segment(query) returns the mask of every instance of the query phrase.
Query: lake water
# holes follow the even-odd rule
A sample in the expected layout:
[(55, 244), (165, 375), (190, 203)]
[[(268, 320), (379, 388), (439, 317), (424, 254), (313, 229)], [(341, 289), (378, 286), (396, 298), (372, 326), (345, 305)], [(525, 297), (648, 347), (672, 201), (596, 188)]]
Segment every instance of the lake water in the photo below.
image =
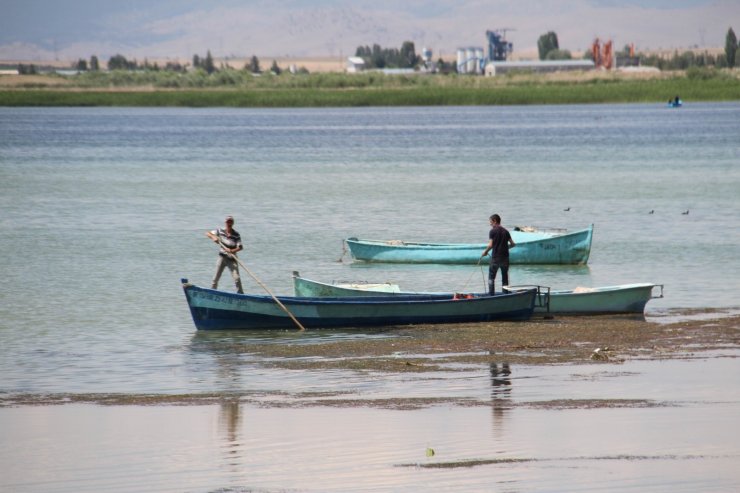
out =
[[(359, 373), (279, 371), (222, 351), (195, 332), (180, 286), (180, 277), (207, 286), (215, 268), (216, 249), (203, 235), (231, 213), (246, 245), (240, 259), (276, 294), (291, 294), (293, 269), (314, 280), (393, 281), (410, 290), (484, 290), (483, 271), (473, 266), (354, 265), (342, 248), (343, 237), (463, 242), (486, 242), (489, 214), (500, 213), (504, 226), (525, 225), (578, 229), (595, 224), (593, 246), (588, 266), (512, 266), (512, 284), (541, 284), (557, 289), (639, 282), (663, 283), (665, 298), (650, 301), (646, 313), (679, 315), (695, 309), (735, 310), (740, 304), (740, 103), (688, 104), (678, 110), (656, 105), (320, 109), (232, 109), (0, 108), (0, 396), (7, 400), (14, 395), (159, 394), (326, 391), (339, 388), (374, 395), (466, 396), (478, 399), (543, 400), (572, 393), (594, 396), (608, 383), (611, 398), (656, 398), (681, 404), (655, 408), (558, 411), (501, 406), (463, 408), (442, 406), (410, 411), (323, 408), (279, 409), (265, 405), (149, 407), (89, 405), (0, 407), (0, 441), (18, 445), (0, 450), (0, 491), (373, 491), (727, 491), (740, 489), (737, 415), (740, 408), (737, 354), (675, 362), (628, 362), (612, 375), (604, 367), (515, 368), (510, 395), (494, 396), (487, 367), (425, 381)], [(426, 463), (495, 458), (523, 460), (464, 468), (426, 469)], [(275, 335), (277, 343), (300, 343), (311, 337), (343, 337), (341, 332), (311, 336)], [(261, 290), (243, 273), (246, 291)], [(224, 370), (224, 361), (236, 361), (236, 371)], [(439, 452), (431, 458), (423, 454), (428, 446)], [(227, 273), (220, 287), (233, 289)]]

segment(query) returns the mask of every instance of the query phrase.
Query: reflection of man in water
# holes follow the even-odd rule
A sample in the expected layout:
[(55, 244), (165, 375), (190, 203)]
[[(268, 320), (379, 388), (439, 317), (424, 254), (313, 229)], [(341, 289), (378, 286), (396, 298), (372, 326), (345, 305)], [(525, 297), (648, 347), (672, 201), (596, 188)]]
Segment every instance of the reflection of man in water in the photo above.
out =
[(226, 437), (227, 448), (230, 454), (236, 454), (241, 444), (239, 442), (239, 428), (241, 421), (240, 410), (239, 408), (240, 404), (238, 399), (225, 399), (220, 404), (219, 421), (225, 433)]
[(503, 363), (500, 370), (497, 363), (493, 362), (490, 365), (490, 369), (492, 389), (491, 394), (494, 399), (505, 397), (511, 392), (511, 381), (509, 377), (511, 373), (510, 367), (507, 362)]
[(511, 371), (508, 363), (503, 363), (500, 368), (496, 362), (490, 363), (492, 413), (495, 436), (501, 439), (505, 431), (505, 422), (506, 412), (511, 406), (511, 401), (510, 397), (511, 389), (511, 381), (509, 377)]

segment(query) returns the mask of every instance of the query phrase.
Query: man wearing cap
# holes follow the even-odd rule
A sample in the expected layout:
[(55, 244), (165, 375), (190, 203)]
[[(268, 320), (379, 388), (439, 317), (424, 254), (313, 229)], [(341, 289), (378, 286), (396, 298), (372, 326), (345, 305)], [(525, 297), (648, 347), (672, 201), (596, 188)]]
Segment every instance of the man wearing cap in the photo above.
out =
[(235, 254), (243, 249), (240, 235), (237, 231), (233, 229), (234, 219), (231, 215), (225, 218), (225, 227), (205, 232), (207, 236), (221, 246), (216, 272), (212, 282), (211, 289), (217, 289), (218, 283), (223, 272), (224, 268), (228, 268), (234, 280), (237, 292), (242, 294), (243, 292), (238, 265)]

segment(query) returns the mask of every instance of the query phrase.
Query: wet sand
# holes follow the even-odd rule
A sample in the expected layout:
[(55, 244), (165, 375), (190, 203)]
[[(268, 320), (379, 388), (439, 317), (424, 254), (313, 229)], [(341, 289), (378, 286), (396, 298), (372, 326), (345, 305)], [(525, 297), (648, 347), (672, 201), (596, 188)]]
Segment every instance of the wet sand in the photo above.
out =
[(180, 350), (195, 356), (219, 357), (231, 384), (213, 392), (159, 394), (103, 393), (0, 394), (0, 441), (15, 444), (0, 453), (0, 490), (28, 492), (52, 489), (59, 492), (200, 491), (597, 491), (736, 491), (740, 483), (737, 470), (738, 360), (740, 356), (740, 316), (699, 310), (676, 320), (672, 313), (640, 319), (619, 316), (538, 318), (528, 322), (401, 327), (372, 332), (322, 331), (246, 334), (242, 332), (194, 333)]
[[(705, 358), (714, 351), (740, 348), (740, 315), (712, 310), (675, 314), (668, 313), (643, 317), (615, 315), (609, 316), (535, 318), (527, 322), (505, 322), (394, 327), (366, 332), (372, 337), (352, 338), (322, 337), (314, 340), (315, 333), (286, 333), (291, 340), (277, 344), (273, 339), (223, 336), (228, 333), (196, 333), (192, 340), (206, 349), (234, 355), (250, 355), (260, 366), (277, 370), (327, 371), (334, 370), (374, 374), (390, 374), (467, 371), (471, 368), (498, 364), (535, 366), (546, 365), (618, 364), (630, 360), (655, 360)], [(490, 403), (443, 397), (394, 397), (386, 399), (360, 399), (342, 392), (318, 392), (290, 393), (279, 390), (167, 394), (74, 393), (0, 395), (0, 407), (86, 403), (102, 405), (207, 405), (237, 402), (265, 407), (305, 407), (312, 406), (355, 407), (359, 406), (389, 409), (417, 409), (437, 404), (468, 405), (490, 405)], [(644, 400), (559, 400), (533, 404), (554, 408), (649, 407), (661, 404)]]

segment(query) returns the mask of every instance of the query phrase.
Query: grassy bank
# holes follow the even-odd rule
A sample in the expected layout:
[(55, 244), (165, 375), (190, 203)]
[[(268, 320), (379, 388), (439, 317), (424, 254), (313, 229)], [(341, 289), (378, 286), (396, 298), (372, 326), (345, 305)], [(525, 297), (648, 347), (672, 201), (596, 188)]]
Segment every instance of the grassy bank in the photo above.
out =
[(95, 85), (84, 79), (56, 81), (47, 85), (36, 82), (33, 87), (0, 85), (0, 106), (89, 106), (212, 107), (346, 107), (371, 106), (497, 105), (621, 103), (663, 103), (678, 94), (686, 102), (740, 100), (740, 80), (734, 74), (690, 73), (668, 77), (629, 77), (609, 75), (534, 76), (530, 75), (494, 78), (462, 76), (402, 76), (362, 75), (272, 76), (231, 84), (220, 84), (180, 88), (160, 87), (155, 84), (139, 85), (147, 80), (130, 79), (127, 84), (112, 83), (116, 78), (100, 79)]

